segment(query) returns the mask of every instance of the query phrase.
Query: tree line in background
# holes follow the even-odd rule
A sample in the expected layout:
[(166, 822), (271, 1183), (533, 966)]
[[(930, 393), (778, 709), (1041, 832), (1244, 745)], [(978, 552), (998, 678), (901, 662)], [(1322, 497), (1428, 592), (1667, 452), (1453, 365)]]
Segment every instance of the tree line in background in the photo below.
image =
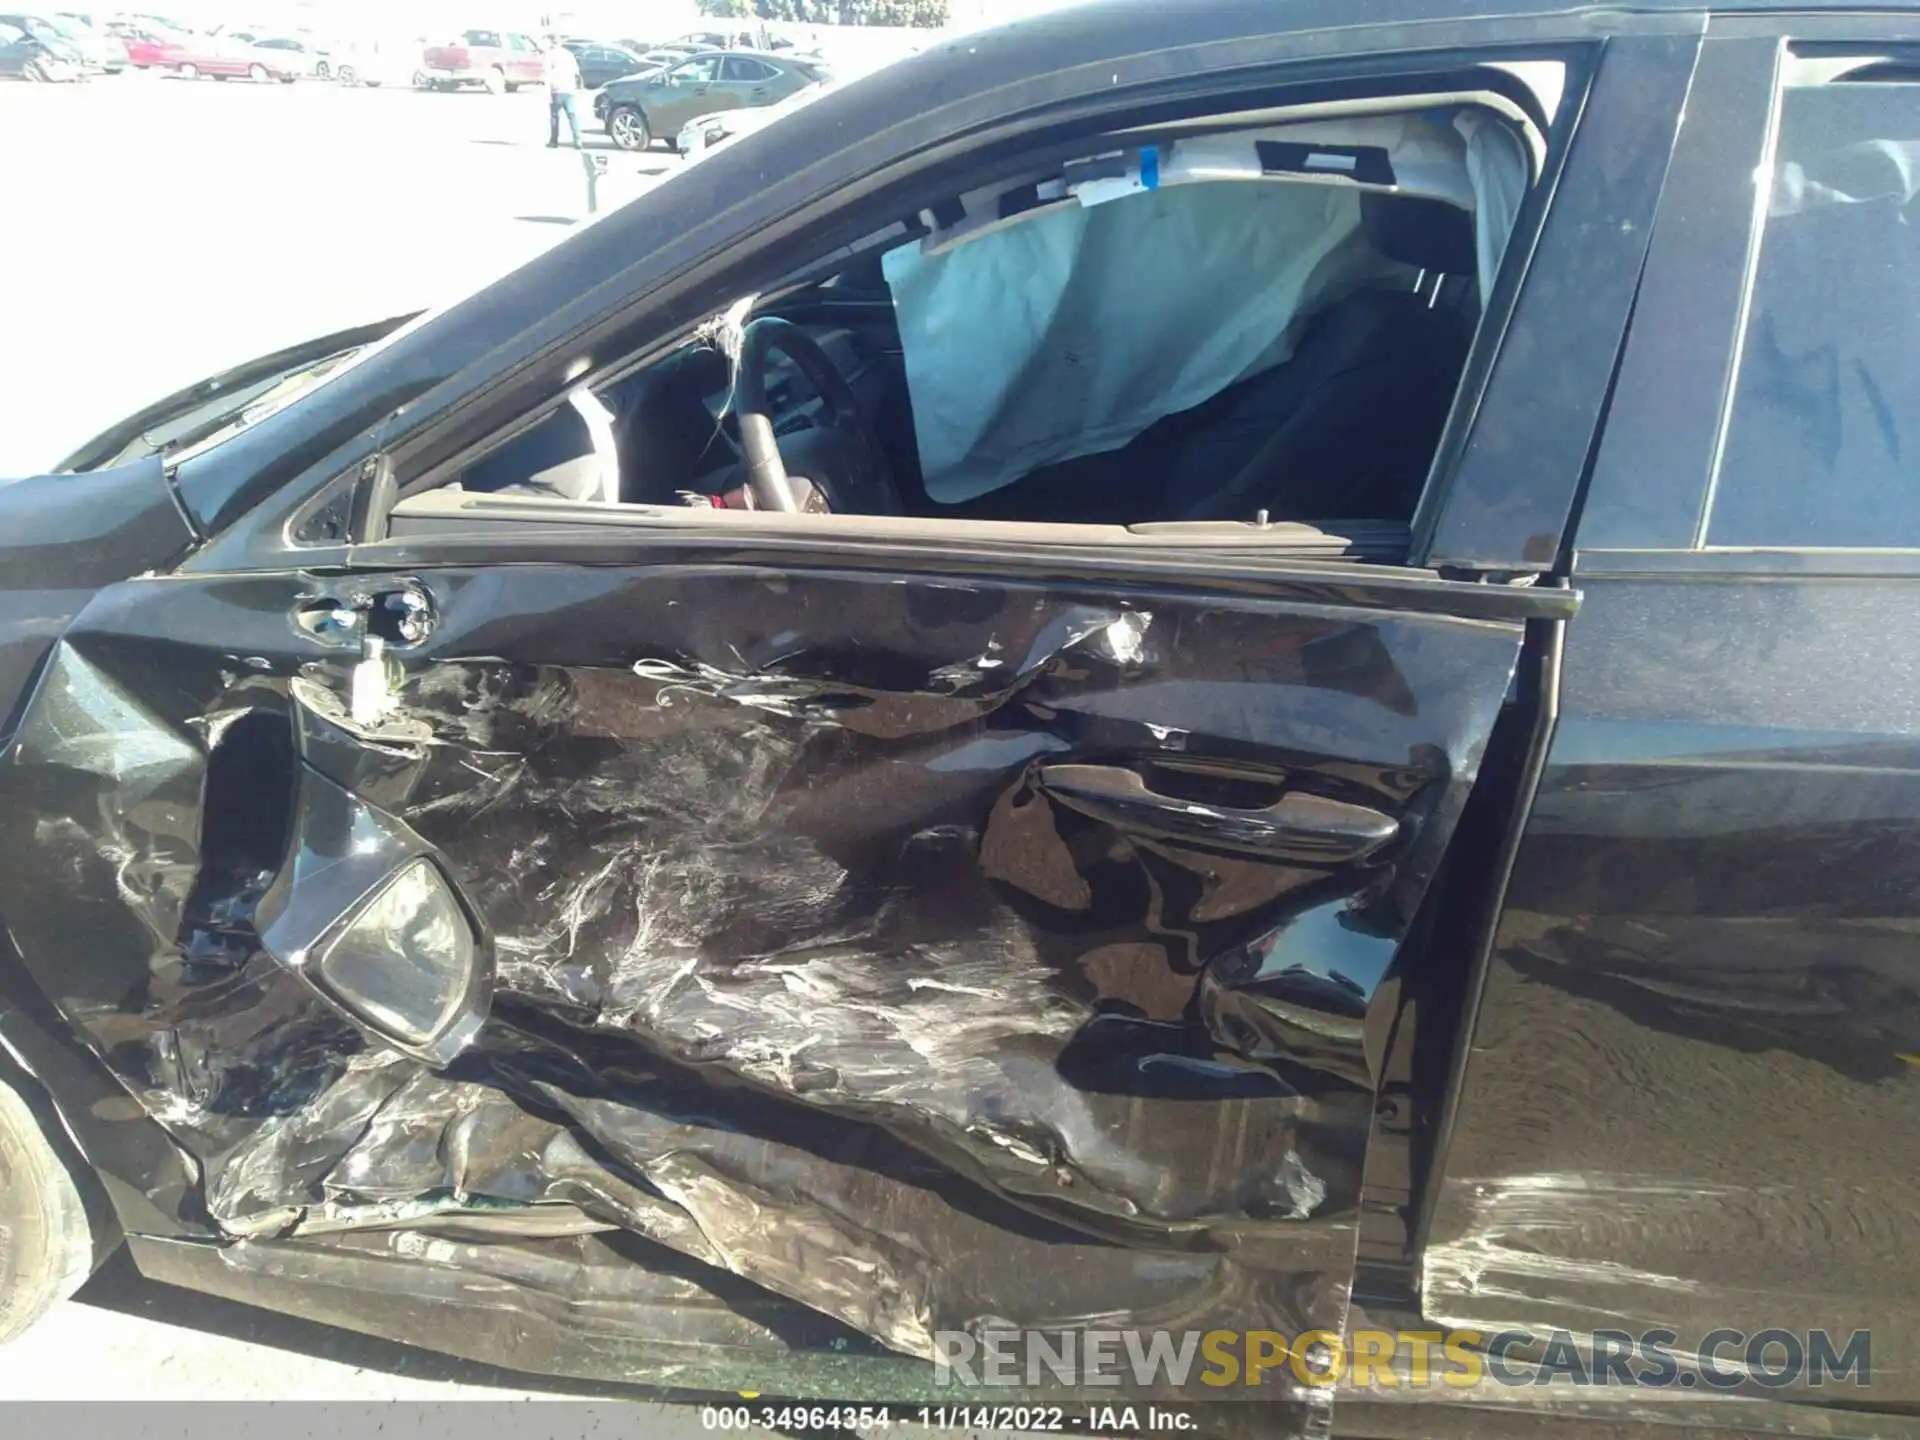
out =
[(939, 28), (949, 22), (949, 0), (699, 0), (702, 14), (713, 17), (772, 20), (816, 24), (866, 25)]

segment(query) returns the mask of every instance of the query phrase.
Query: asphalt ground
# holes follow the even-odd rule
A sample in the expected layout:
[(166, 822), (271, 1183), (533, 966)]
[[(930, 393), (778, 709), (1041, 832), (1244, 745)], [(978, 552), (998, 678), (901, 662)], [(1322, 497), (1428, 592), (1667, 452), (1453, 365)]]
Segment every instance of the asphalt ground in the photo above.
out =
[[(223, 367), (335, 329), (455, 299), (565, 236), (569, 224), (587, 214), (587, 183), (579, 154), (548, 150), (545, 93), (427, 92), (126, 75), (71, 87), (0, 82), (0, 476), (40, 472), (109, 422)], [(602, 207), (670, 173), (680, 162), (662, 148), (639, 155), (616, 150), (586, 114), (585, 147), (609, 159)]]

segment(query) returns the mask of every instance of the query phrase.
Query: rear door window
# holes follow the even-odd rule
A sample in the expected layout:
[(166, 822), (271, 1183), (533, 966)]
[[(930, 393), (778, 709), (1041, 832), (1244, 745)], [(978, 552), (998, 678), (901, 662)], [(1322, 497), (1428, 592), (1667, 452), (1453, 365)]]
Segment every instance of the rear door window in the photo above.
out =
[(724, 61), (721, 76), (723, 80), (747, 83), (763, 83), (776, 77), (778, 72), (769, 65), (749, 57), (729, 56)]
[(1920, 229), (1920, 68), (1901, 72), (1879, 65), (1823, 83), (1784, 85), (1753, 260), (1745, 323), (1710, 496), (1706, 540), (1712, 546), (1912, 547), (1920, 544)]

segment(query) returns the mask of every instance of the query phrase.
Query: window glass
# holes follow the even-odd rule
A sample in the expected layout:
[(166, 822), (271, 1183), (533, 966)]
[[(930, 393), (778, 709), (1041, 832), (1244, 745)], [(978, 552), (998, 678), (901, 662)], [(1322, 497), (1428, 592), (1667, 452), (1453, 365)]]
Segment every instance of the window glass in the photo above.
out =
[(522, 35), (515, 34), (507, 36), (509, 49), (519, 52), (534, 52), (537, 48), (530, 38)]
[[(1185, 139), (1171, 161), (1157, 144), (1108, 149), (1079, 160), (1025, 163), (924, 213), (917, 234), (874, 247), (783, 304), (858, 404), (888, 465), (867, 465), (835, 420), (838, 399), (779, 350), (761, 358), (758, 387), (783, 462), (832, 513), (1116, 525), (1237, 520), (1408, 522), (1434, 461), (1481, 314), (1481, 256), (1499, 256), (1532, 173), (1531, 149), (1487, 112), (1407, 112), (1335, 117)], [(740, 427), (741, 378), (723, 350), (696, 340), (594, 389), (594, 399), (618, 417), (619, 501), (644, 506), (746, 509), (749, 437)], [(472, 494), (554, 495), (556, 471), (588, 456), (590, 437), (537, 426), (446, 472), (400, 478), (409, 498), (450, 479)], [(1379, 179), (1336, 186), (1267, 170), (1272, 148), (1379, 154)], [(818, 300), (872, 300), (860, 320), (815, 318)], [(759, 58), (707, 54), (677, 68), (679, 75), (734, 71), (715, 62)], [(440, 514), (425, 502), (398, 518), (432, 527)]]
[(1844, 83), (1788, 88), (1782, 95), (1776, 156), (1732, 404), (1713, 493), (1707, 543), (1728, 546), (1920, 546), (1920, 229), (1920, 83)]
[(468, 44), (472, 46), (486, 48), (498, 48), (500, 44), (498, 32), (482, 30), (472, 30), (467, 32), (465, 37)]
[(686, 62), (668, 71), (666, 79), (672, 84), (682, 86), (708, 84), (714, 81), (720, 58), (716, 56), (704, 56)]
[(769, 65), (751, 58), (734, 56), (727, 59), (725, 78), (736, 81), (762, 83), (775, 78), (778, 72)]

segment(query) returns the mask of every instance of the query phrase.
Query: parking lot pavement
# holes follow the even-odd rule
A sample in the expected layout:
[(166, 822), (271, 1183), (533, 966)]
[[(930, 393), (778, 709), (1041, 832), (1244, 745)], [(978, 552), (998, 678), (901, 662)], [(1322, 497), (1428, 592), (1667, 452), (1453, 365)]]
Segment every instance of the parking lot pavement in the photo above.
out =
[[(324, 332), (455, 298), (561, 238), (587, 208), (581, 157), (547, 149), (544, 94), (441, 93), (125, 76), (80, 86), (0, 85), (0, 276), (0, 476), (40, 471), (106, 423), (225, 366)], [(637, 156), (613, 150), (605, 134), (589, 128), (584, 141), (610, 161), (602, 197), (625, 196), (671, 172), (679, 162), (662, 149)]]

